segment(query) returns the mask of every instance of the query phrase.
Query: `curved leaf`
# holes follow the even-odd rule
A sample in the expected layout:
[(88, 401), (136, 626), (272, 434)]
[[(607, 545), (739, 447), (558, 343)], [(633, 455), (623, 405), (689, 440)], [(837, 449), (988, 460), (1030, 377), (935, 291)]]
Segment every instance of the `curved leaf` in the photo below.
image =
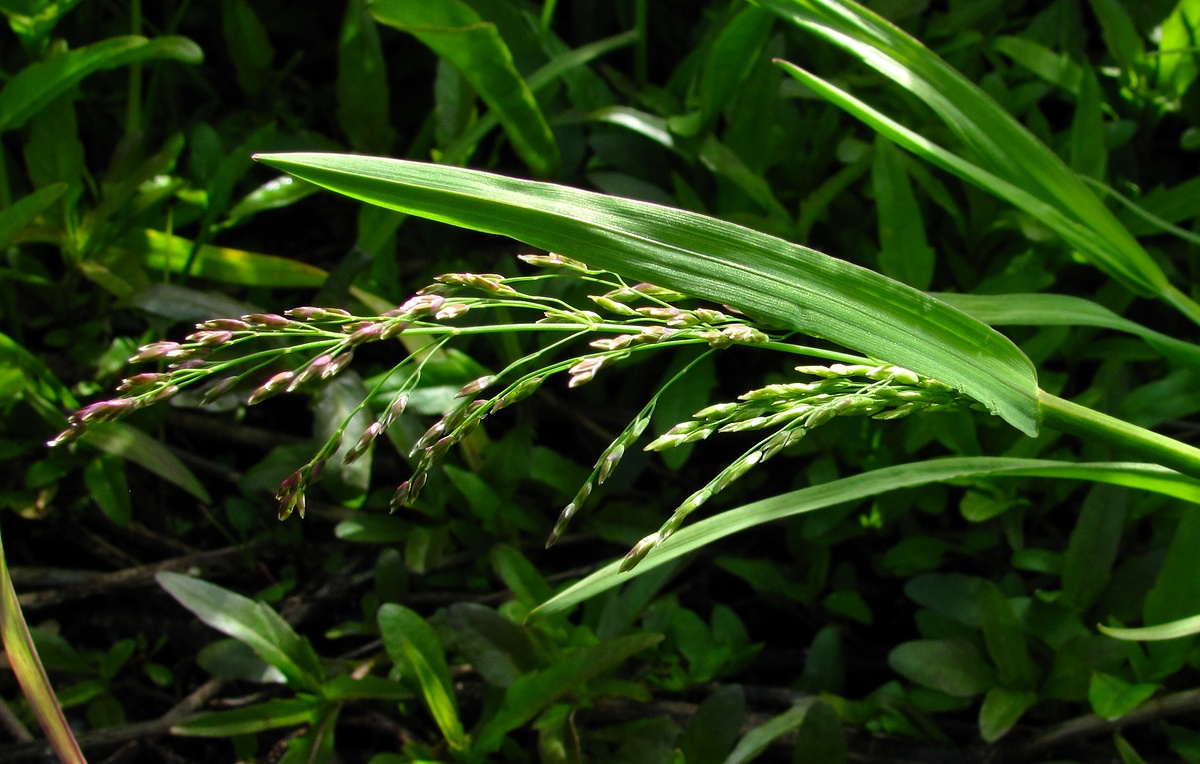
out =
[(460, 72), (498, 117), (518, 154), (539, 175), (549, 175), (558, 166), (559, 152), (553, 134), (529, 86), (516, 69), (511, 53), (495, 24), (484, 21), (473, 8), (459, 0), (376, 0), (369, 5), (370, 14), (379, 22), (410, 33)]
[(1038, 431), (1036, 375), (1030, 361), (1003, 335), (919, 291), (855, 265), (748, 228), (682, 210), (549, 184), (513, 179), (478, 171), (390, 159), (317, 153), (258, 155), (259, 161), (345, 195), (385, 207), (479, 231), (500, 234), (639, 279), (732, 306), (768, 322), (829, 340), (940, 380), (966, 393), (1028, 435)]
[(1101, 269), (1142, 293), (1154, 295), (1200, 322), (1200, 307), (1172, 286), (1164, 272), (1108, 208), (1060, 158), (980, 88), (915, 39), (876, 14), (846, 0), (754, 0), (761, 5), (852, 54), (925, 102), (963, 144), (970, 160), (950, 154), (959, 161), (953, 167), (936, 153), (951, 154), (925, 141), (914, 141), (892, 135), (898, 125), (841, 89), (797, 67), (783, 64), (788, 73), (911, 151), (1037, 216), (1037, 208), (1049, 208), (1055, 215), (1038, 217)]
[(112, 38), (70, 51), (46, 61), (38, 62), (25, 67), (9, 80), (0, 92), (0, 132), (21, 127), (28, 119), (91, 73), (156, 59), (173, 59), (188, 63), (198, 63), (203, 60), (203, 54), (195, 43), (184, 37), (168, 36), (152, 39), (132, 35)]
[[(685, 526), (652, 551), (631, 572), (638, 575), (705, 546), (721, 538), (757, 525), (904, 488), (957, 479), (983, 477), (1046, 477), (1088, 480), (1132, 487), (1164, 494), (1200, 505), (1200, 481), (1158, 466), (1134, 463), (1075, 463), (1000, 457), (962, 457), (926, 461), (889, 467), (806, 488), (742, 506)], [(621, 562), (616, 561), (593, 573), (539, 606), (531, 615), (536, 616), (556, 613), (630, 580), (631, 576), (617, 575)]]

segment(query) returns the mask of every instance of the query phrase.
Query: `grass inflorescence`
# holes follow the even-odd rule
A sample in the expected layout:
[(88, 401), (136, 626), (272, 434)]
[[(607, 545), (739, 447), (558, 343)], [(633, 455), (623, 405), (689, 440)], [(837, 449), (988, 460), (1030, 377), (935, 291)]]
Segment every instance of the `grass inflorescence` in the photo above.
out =
[[(557, 254), (520, 256), (541, 271), (529, 276), (465, 273), (444, 274), (393, 310), (374, 316), (357, 316), (339, 308), (298, 307), (281, 314), (255, 314), (203, 322), (181, 342), (157, 341), (141, 347), (129, 362), (166, 364), (162, 371), (138, 373), (121, 382), (116, 398), (90, 404), (69, 416), (69, 426), (50, 445), (72, 443), (94, 423), (113, 420), (170, 398), (188, 387), (202, 389), (202, 404), (237, 395), (249, 406), (278, 394), (305, 389), (335, 376), (351, 362), (358, 346), (420, 334), (431, 339), (394, 366), (392, 374), (406, 368), (409, 373), (380, 418), (368, 424), (341, 456), (346, 464), (362, 457), (405, 410), (427, 360), (454, 338), (497, 333), (555, 333), (564, 335), (523, 354), (500, 371), (469, 381), (455, 396), (460, 401), (419, 436), (408, 455), (414, 466), (412, 476), (397, 486), (390, 503), (393, 510), (416, 501), (435, 466), (491, 414), (533, 395), (550, 376), (565, 375), (568, 389), (588, 383), (603, 370), (638, 353), (697, 345), (709, 353), (740, 344), (855, 363), (797, 367), (816, 381), (771, 385), (745, 393), (738, 401), (709, 406), (650, 442), (644, 449), (656, 451), (708, 438), (714, 433), (766, 429), (774, 430), (686, 500), (657, 532), (639, 542), (626, 558), (626, 570), (679, 527), (687, 515), (757, 464), (762, 463), (835, 416), (901, 417), (915, 412), (959, 409), (972, 402), (945, 385), (896, 366), (874, 365), (853, 356), (789, 343), (787, 332), (759, 325), (731, 308), (697, 305), (684, 294), (649, 284), (629, 284), (616, 275)], [(588, 479), (560, 514), (546, 545), (555, 543), (598, 485), (604, 484), (626, 452), (641, 438), (661, 397), (699, 361), (698, 357), (660, 388), (598, 458)], [(381, 380), (311, 459), (282, 482), (277, 495), (279, 518), (304, 513), (306, 492), (340, 448), (350, 420), (368, 407), (384, 386)], [(543, 281), (572, 278), (588, 286), (588, 301), (602, 313), (544, 293)], [(470, 313), (472, 323), (459, 321)]]

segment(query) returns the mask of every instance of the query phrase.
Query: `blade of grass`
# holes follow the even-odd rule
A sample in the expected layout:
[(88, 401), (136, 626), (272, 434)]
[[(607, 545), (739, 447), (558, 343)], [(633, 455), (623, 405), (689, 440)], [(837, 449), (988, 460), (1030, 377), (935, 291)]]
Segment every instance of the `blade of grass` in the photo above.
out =
[(66, 719), (38, 655), (18, 601), (7, 566), (2, 545), (0, 545), (0, 631), (11, 668), (33, 712), (46, 735), (48, 742), (62, 764), (87, 764)]
[[(1154, 465), (1130, 463), (1075, 463), (1000, 457), (959, 457), (926, 461), (889, 467), (806, 488), (739, 507), (685, 526), (652, 551), (631, 572), (636, 576), (734, 533), (769, 522), (905, 488), (958, 479), (981, 477), (1044, 477), (1086, 480), (1127, 486), (1164, 494), (1200, 505), (1200, 481)], [(632, 576), (617, 575), (621, 560), (602, 568), (548, 600), (530, 614), (535, 617), (561, 612), (604, 591), (629, 581)]]
[[(972, 159), (947, 166), (942, 156), (937, 163), (966, 180), (996, 194), (1042, 219), (1095, 265), (1140, 293), (1154, 295), (1200, 324), (1200, 306), (1170, 284), (1164, 272), (1118, 220), (1063, 161), (983, 91), (915, 39), (872, 12), (846, 0), (754, 0), (761, 5), (852, 54), (924, 101), (959, 139)], [(783, 64), (790, 74), (876, 129), (881, 115), (827, 82), (795, 66)], [(935, 161), (920, 145), (900, 143), (924, 158)], [(1050, 208), (1057, 214), (1048, 220), (1038, 209)], [(998, 186), (985, 176), (1003, 180), (1008, 186)], [(1021, 191), (1019, 195), (1000, 192), (1008, 189)]]
[(584, 260), (594, 265), (737, 308), (770, 323), (820, 337), (936, 378), (966, 393), (1027, 434), (1037, 434), (1036, 379), (1032, 365), (1007, 338), (925, 294), (873, 272), (792, 243), (741, 226), (681, 210), (548, 184), (518, 180), (471, 170), (372, 157), (301, 153), (258, 155), (260, 161), (314, 183), (367, 202), (475, 230), (506, 235), (534, 246)]
[(515, 67), (511, 53), (495, 25), (484, 21), (474, 9), (459, 0), (442, 0), (432, 3), (421, 0), (376, 0), (369, 5), (370, 14), (379, 22), (411, 34), (461, 72), (492, 111), (496, 113), (516, 151), (535, 173), (543, 176), (552, 174), (559, 162), (559, 151), (552, 132), (529, 86)]

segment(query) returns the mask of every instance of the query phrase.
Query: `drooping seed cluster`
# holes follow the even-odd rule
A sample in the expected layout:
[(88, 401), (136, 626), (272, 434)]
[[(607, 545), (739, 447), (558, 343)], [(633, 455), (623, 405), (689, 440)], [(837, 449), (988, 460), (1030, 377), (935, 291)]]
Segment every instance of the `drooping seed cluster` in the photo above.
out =
[[(158, 341), (142, 346), (129, 362), (159, 364), (162, 371), (138, 373), (121, 382), (116, 398), (93, 403), (70, 415), (67, 427), (49, 445), (72, 444), (94, 423), (114, 420), (172, 397), (186, 388), (200, 388), (202, 406), (237, 394), (246, 405), (322, 383), (348, 367), (359, 345), (392, 339), (402, 334), (432, 336), (437, 347), (454, 337), (503, 332), (558, 333), (564, 337), (530, 352), (499, 372), (468, 383), (458, 395), (465, 400), (434, 424), (411, 450), (417, 465), (411, 478), (400, 485), (393, 498), (393, 508), (414, 501), (436, 463), (490, 414), (532, 395), (548, 376), (563, 373), (571, 389), (591, 381), (601, 371), (637, 352), (690, 345), (714, 348), (779, 341), (740, 317), (711, 307), (682, 307), (685, 295), (649, 284), (629, 284), (613, 274), (557, 254), (521, 256), (524, 261), (547, 270), (531, 276), (461, 273), (444, 274), (395, 309), (376, 316), (359, 317), (339, 308), (298, 307), (281, 314), (263, 313), (205, 321), (182, 341)], [(277, 495), (280, 518), (305, 510), (305, 492), (340, 448), (350, 420), (364, 409), (378, 391), (372, 391), (312, 459), (282, 483)], [(407, 365), (412, 371), (380, 419), (369, 424), (341, 456), (347, 463), (362, 457), (403, 412), (411, 394), (418, 386), (427, 349), (406, 356), (392, 371)], [(552, 295), (560, 290), (522, 289), (564, 275), (604, 289), (589, 298), (604, 314), (580, 307)], [(648, 423), (648, 412), (606, 450), (576, 505), (581, 505), (593, 482), (602, 483)], [(446, 322), (503, 308), (506, 318), (492, 323), (483, 318), (469, 325), (453, 325)], [(510, 318), (524, 311), (535, 314), (525, 322)], [(591, 340), (580, 355), (578, 340)], [(487, 389), (497, 391), (490, 397), (479, 397)]]
[(796, 371), (819, 378), (815, 381), (769, 385), (740, 395), (738, 401), (712, 405), (695, 413), (692, 419), (678, 424), (644, 447), (648, 451), (658, 451), (706, 439), (715, 433), (779, 428), (722, 469), (709, 483), (689, 496), (657, 531), (639, 541), (624, 558), (620, 569), (627, 572), (676, 531), (690, 514), (751, 469), (798, 441), (808, 432), (840, 416), (866, 416), (881, 420), (899, 419), (918, 412), (955, 411), (978, 406), (973, 400), (940, 382), (897, 366), (835, 364), (828, 366), (798, 366)]

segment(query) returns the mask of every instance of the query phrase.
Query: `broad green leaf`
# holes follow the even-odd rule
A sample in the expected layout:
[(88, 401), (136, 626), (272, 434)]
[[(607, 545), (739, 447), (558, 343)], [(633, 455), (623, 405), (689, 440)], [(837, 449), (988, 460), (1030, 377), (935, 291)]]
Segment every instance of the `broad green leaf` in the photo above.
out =
[(980, 588), (980, 609), (982, 629), (987, 650), (997, 670), (997, 677), (1000, 684), (1015, 690), (1032, 690), (1036, 687), (1037, 667), (1030, 657), (1025, 635), (1010, 601), (993, 582), (984, 579)]
[(242, 708), (201, 714), (170, 727), (173, 735), (228, 738), (235, 735), (256, 733), (272, 729), (313, 724), (321, 713), (320, 702), (315, 698), (277, 698)]
[(848, 748), (844, 729), (838, 715), (830, 705), (819, 698), (809, 708), (796, 732), (796, 739), (792, 764), (845, 764), (848, 760)]
[(1058, 601), (1081, 614), (1088, 609), (1108, 584), (1118, 552), (1124, 527), (1128, 502), (1128, 490), (1110, 486), (1096, 486), (1090, 490), (1083, 503), (1062, 559), (1062, 596)]
[(308, 640), (296, 633), (292, 627), (270, 607), (215, 585), (193, 577), (169, 572), (159, 572), (155, 579), (168, 593), (209, 626), (250, 646), (261, 658), (277, 668), (294, 688), (318, 692), (324, 677), (319, 661)]
[(927, 290), (932, 282), (935, 254), (927, 242), (922, 214), (917, 202), (900, 152), (886, 138), (878, 137), (875, 143), (875, 160), (873, 164), (872, 179), (877, 208), (880, 244), (879, 265), (883, 274), (922, 290)]
[(123, 526), (128, 525), (133, 516), (129, 490), (124, 468), (124, 461), (115, 457), (101, 455), (92, 460), (84, 470), (85, 483), (91, 496), (103, 513), (116, 524)]
[[(281, 288), (319, 287), (328, 275), (324, 270), (295, 260), (206, 244), (200, 247), (192, 264), (190, 275), (215, 281), (246, 286), (263, 286)], [(194, 245), (194, 241), (152, 230), (145, 230), (129, 238), (124, 247), (140, 254), (143, 262), (148, 268), (178, 273), (187, 265)]]
[(465, 744), (465, 733), (458, 715), (453, 683), (443, 648), (434, 631), (420, 615), (407, 608), (391, 603), (379, 607), (377, 618), (387, 653), (395, 665), (401, 668), (403, 674), (412, 677), (418, 684), (429, 709), (442, 732), (454, 748), (462, 748)]
[(65, 183), (56, 183), (42, 187), (27, 195), (0, 211), (0, 249), (6, 249), (28, 224), (34, 220), (36, 216), (60, 198), (66, 191), (69, 186)]
[(522, 628), (502, 616), (492, 609), (476, 603), (460, 602), (450, 606), (447, 611), (448, 620), (453, 627), (458, 648), (467, 660), (489, 684), (505, 688), (509, 687), (525, 673), (534, 669), (538, 662), (530, 637)]
[(984, 693), (996, 683), (995, 671), (977, 647), (970, 642), (960, 639), (944, 639), (940, 640), (920, 640), (901, 643), (889, 653), (888, 662), (893, 670), (915, 683), (937, 690), (953, 697), (969, 698)]
[(1174, 9), (1159, 27), (1158, 52), (1154, 64), (1156, 77), (1155, 88), (1162, 97), (1168, 99), (1168, 108), (1179, 109), (1179, 101), (1196, 79), (1200, 66), (1197, 62), (1196, 50), (1198, 31), (1200, 27), (1200, 4), (1192, 0), (1179, 0)]
[(593, 646), (580, 648), (559, 659), (551, 667), (524, 675), (505, 691), (504, 699), (497, 713), (485, 722), (475, 734), (475, 750), (484, 754), (497, 750), (509, 733), (527, 722), (564, 695), (583, 683), (618, 666), (628, 658), (659, 643), (663, 639), (661, 634), (643, 633), (622, 637)]
[(775, 16), (753, 6), (744, 8), (723, 27), (704, 57), (703, 69), (697, 89), (695, 111), (669, 119), (672, 131), (683, 136), (694, 136), (709, 128), (721, 111), (726, 108), (761, 56)]
[(1001, 686), (996, 686), (988, 690), (980, 707), (978, 722), (981, 736), (985, 742), (992, 743), (1008, 732), (1028, 709), (1036, 703), (1038, 697), (1036, 692), (1029, 690), (1016, 690)]
[(553, 185), (506, 178), (476, 171), (379, 158), (316, 154), (260, 155), (260, 161), (354, 198), (471, 229), (510, 236), (532, 246), (555, 251), (625, 275), (735, 307), (777, 325), (815, 335), (936, 378), (965, 392), (1029, 435), (1037, 432), (1036, 378), (1031, 364), (1005, 337), (920, 292), (865, 269), (756, 231), (685, 211)]
[(222, 31), (226, 49), (235, 66), (238, 83), (244, 92), (253, 99), (263, 95), (271, 80), (271, 66), (274, 53), (265, 27), (247, 0), (222, 0)]
[[(905, 488), (964, 478), (1013, 476), (1092, 480), (1162, 493), (1200, 505), (1200, 482), (1165, 468), (1152, 465), (1128, 463), (1075, 463), (993, 457), (969, 457), (933, 460), (889, 467), (806, 488), (739, 507), (685, 526), (648, 554), (631, 573), (639, 575), (734, 533), (772, 521)], [(544, 603), (532, 613), (532, 617), (559, 612), (629, 580), (630, 575), (617, 575), (619, 560), (600, 569)]]
[(213, 676), (264, 684), (271, 683), (282, 684), (286, 682), (286, 677), (276, 668), (265, 661), (247, 644), (232, 638), (215, 640), (199, 650), (196, 656), (196, 661), (198, 665)]
[(1125, 73), (1124, 79), (1127, 83), (1138, 75), (1137, 68), (1145, 53), (1140, 34), (1137, 30), (1124, 5), (1118, 0), (1089, 0), (1089, 4), (1101, 26), (1103, 40), (1112, 58)]
[(187, 63), (199, 63), (204, 58), (200, 49), (194, 42), (182, 37), (162, 37), (153, 39), (137, 36), (123, 36), (109, 39), (70, 51), (46, 61), (34, 63), (22, 69), (8, 81), (0, 91), (0, 133), (21, 127), (28, 119), (91, 73), (157, 59), (172, 59)]
[(980, 295), (937, 293), (934, 296), (984, 323), (994, 326), (1017, 325), (1051, 326), (1057, 325), (1101, 327), (1129, 333), (1139, 336), (1159, 352), (1180, 364), (1200, 370), (1200, 346), (1161, 333), (1124, 318), (1096, 303), (1082, 298), (1066, 295), (1030, 293), (995, 295)]
[(1012, 36), (1000, 36), (991, 44), (994, 49), (1008, 56), (1023, 67), (1043, 80), (1072, 94), (1078, 94), (1084, 75), (1083, 67), (1064, 54), (1058, 54), (1043, 45), (1028, 39)]
[(462, 750), (466, 745), (466, 734), (459, 716), (452, 687), (442, 682), (425, 657), (411, 641), (402, 640), (401, 647), (417, 681), (427, 705), (439, 728), (453, 750)]
[(107, 422), (90, 426), (78, 441), (106, 453), (123, 458), (142, 467), (184, 490), (206, 504), (211, 503), (211, 498), (203, 485), (186, 466), (157, 440), (131, 424), (123, 422)]
[(834, 0), (755, 0), (759, 4), (844, 49), (925, 102), (961, 142), (970, 161), (941, 148), (822, 79), (786, 62), (781, 64), (789, 74), (905, 148), (1037, 217), (1097, 266), (1137, 291), (1155, 296), (1200, 322), (1200, 306), (1171, 285), (1160, 267), (1090, 189), (1064, 162), (976, 85), (912, 37), (863, 7)]
[(338, 539), (361, 543), (375, 543), (392, 544), (404, 541), (411, 530), (411, 524), (394, 515), (382, 515), (361, 513), (339, 522), (335, 528), (335, 534)]
[(746, 712), (746, 700), (743, 688), (738, 685), (721, 685), (700, 704), (684, 732), (676, 739), (676, 746), (684, 753), (684, 760), (689, 764), (721, 764), (732, 750), (737, 740)]
[(390, 96), (387, 78), (388, 70), (376, 26), (369, 13), (367, 0), (348, 0), (338, 42), (337, 112), (338, 123), (356, 150), (374, 153), (388, 153), (396, 136), (390, 122)]
[(463, 75), (499, 119), (517, 152), (535, 173), (542, 176), (554, 173), (559, 161), (559, 151), (552, 132), (529, 86), (514, 65), (511, 52), (493, 23), (486, 22), (468, 5), (460, 0), (442, 0), (432, 3), (422, 0), (376, 0), (369, 5), (370, 14), (379, 22), (412, 34), (439, 56), (448, 61)]
[(1098, 671), (1093, 673), (1088, 690), (1088, 700), (1097, 716), (1110, 721), (1120, 718), (1150, 698), (1159, 689), (1159, 685), (1148, 683), (1132, 684), (1119, 677)]

